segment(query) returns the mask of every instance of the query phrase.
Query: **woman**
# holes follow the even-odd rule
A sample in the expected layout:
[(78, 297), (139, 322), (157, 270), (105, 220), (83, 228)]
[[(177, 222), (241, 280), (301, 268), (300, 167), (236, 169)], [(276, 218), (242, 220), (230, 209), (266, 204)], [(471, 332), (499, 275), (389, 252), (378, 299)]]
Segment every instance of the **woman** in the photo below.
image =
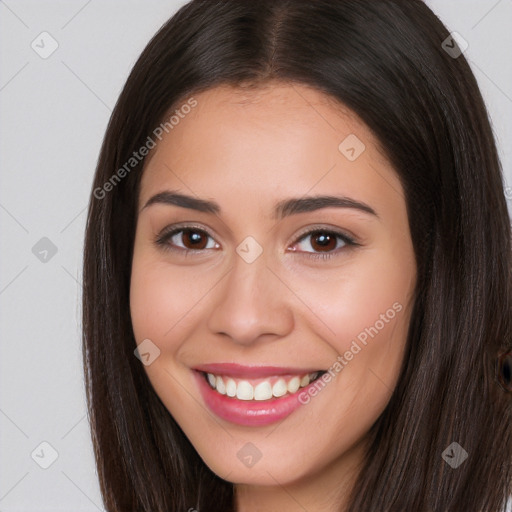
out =
[(91, 427), (102, 494), (108, 511), (254, 511), (258, 510), (363, 511), (503, 511), (512, 490), (512, 453), (510, 376), (511, 322), (511, 234), (496, 148), (482, 97), (468, 65), (453, 38), (434, 14), (419, 0), (348, 1), (260, 0), (251, 3), (226, 0), (217, 2), (190, 1), (153, 38), (133, 68), (110, 120), (98, 163), (90, 203), (84, 258), (84, 361)]

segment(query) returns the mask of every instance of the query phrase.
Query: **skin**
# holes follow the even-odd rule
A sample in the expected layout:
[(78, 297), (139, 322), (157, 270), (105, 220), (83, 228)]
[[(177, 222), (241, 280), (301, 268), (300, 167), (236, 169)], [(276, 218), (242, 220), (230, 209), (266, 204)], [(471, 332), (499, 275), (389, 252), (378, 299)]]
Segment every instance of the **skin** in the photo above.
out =
[[(367, 433), (387, 405), (397, 381), (403, 357), (416, 279), (416, 268), (403, 191), (397, 175), (384, 156), (370, 130), (354, 114), (324, 94), (306, 86), (272, 83), (254, 90), (221, 86), (194, 96), (198, 103), (157, 145), (146, 162), (141, 184), (131, 280), (131, 315), (137, 344), (148, 337), (162, 352), (145, 370), (156, 392), (208, 466), (219, 476), (235, 484), (237, 508), (241, 512), (270, 511), (340, 511), (361, 464)], [(214, 416), (204, 404), (190, 367), (203, 363), (222, 362), (329, 369), (350, 347), (352, 342), (397, 302), (403, 309), (378, 332), (314, 398), (279, 423), (261, 427), (238, 426)], [(370, 206), (378, 216), (350, 208), (330, 207), (273, 219), (274, 204), (285, 199), (318, 195), (346, 196)], [(222, 211), (216, 215), (172, 205), (156, 204), (143, 208), (150, 197), (167, 189), (218, 202)], [(196, 249), (180, 234), (174, 237), (176, 251), (166, 251), (154, 242), (164, 228), (185, 221), (211, 233), (213, 238), (203, 233), (205, 250)], [(320, 226), (325, 232), (342, 231), (354, 237), (360, 245), (351, 247), (338, 239), (329, 259), (311, 257), (325, 251), (314, 236), (303, 237), (304, 231)], [(261, 245), (263, 253), (251, 264), (240, 257), (235, 248), (249, 235)], [(355, 134), (367, 148), (352, 162), (337, 148), (349, 134)], [(253, 467), (245, 467), (236, 454), (247, 442), (253, 443), (263, 456)]]

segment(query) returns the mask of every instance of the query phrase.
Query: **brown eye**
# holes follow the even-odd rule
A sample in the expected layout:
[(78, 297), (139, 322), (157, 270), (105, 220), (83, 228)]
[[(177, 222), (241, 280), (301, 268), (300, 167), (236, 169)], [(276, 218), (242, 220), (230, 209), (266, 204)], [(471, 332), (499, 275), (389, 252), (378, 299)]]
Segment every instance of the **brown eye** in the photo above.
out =
[(336, 252), (337, 249), (343, 249), (344, 247), (357, 245), (355, 241), (350, 238), (345, 234), (326, 230), (317, 230), (311, 231), (302, 236), (295, 245), (297, 252), (313, 253), (309, 256), (315, 256), (315, 253), (321, 255), (322, 253), (326, 256)]
[(214, 249), (219, 247), (211, 235), (205, 231), (201, 229), (193, 227), (183, 227), (165, 231), (157, 238), (156, 243), (166, 249), (171, 250), (182, 251), (185, 253), (195, 251), (199, 252), (206, 249)]
[(208, 235), (205, 233), (198, 230), (190, 229), (182, 229), (181, 232), (181, 241), (185, 248), (190, 249), (202, 249), (206, 248), (208, 239)]
[(311, 247), (316, 251), (329, 251), (335, 249), (337, 244), (337, 236), (329, 233), (314, 233), (316, 234), (309, 235), (311, 239)]

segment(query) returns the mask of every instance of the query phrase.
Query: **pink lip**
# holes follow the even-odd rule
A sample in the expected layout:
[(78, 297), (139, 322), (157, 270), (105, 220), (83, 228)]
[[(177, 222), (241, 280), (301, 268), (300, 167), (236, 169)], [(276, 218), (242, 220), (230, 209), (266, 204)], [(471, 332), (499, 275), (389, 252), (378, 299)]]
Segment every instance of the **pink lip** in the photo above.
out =
[(264, 366), (247, 366), (234, 363), (212, 363), (210, 364), (201, 365), (191, 368), (194, 370), (217, 375), (228, 375), (237, 378), (260, 378), (278, 375), (303, 375), (321, 370), (318, 368), (296, 368), (286, 367)]
[[(205, 403), (212, 412), (219, 417), (229, 422), (244, 426), (262, 426), (274, 423), (287, 417), (302, 405), (298, 398), (300, 394), (307, 391), (309, 387), (315, 384), (311, 383), (294, 394), (259, 402), (255, 401), (245, 401), (223, 395), (212, 389), (206, 380), (204, 374), (199, 371), (193, 371), (194, 375), (197, 381), (201, 395)], [(295, 369), (290, 373), (296, 373)], [(261, 372), (256, 376), (262, 376)], [(288, 368), (285, 373), (289, 373)], [(222, 373), (217, 371), (217, 374)]]

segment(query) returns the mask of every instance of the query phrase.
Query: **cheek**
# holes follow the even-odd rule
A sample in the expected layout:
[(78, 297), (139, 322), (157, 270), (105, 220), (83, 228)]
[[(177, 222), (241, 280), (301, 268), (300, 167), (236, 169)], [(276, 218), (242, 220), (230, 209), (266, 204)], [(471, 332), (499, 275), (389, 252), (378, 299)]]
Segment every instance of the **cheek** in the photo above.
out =
[(174, 339), (177, 333), (187, 329), (191, 325), (191, 321), (197, 313), (198, 307), (214, 283), (211, 273), (201, 274), (191, 268), (173, 266), (150, 258), (139, 258), (135, 257), (133, 261), (130, 292), (130, 304), (133, 329), (137, 341), (146, 338), (161, 340), (169, 339), (172, 331)]
[(156, 340), (161, 339), (166, 331), (172, 327), (174, 313), (176, 305), (173, 296), (169, 291), (170, 282), (157, 269), (138, 260), (134, 260), (132, 271), (130, 294), (130, 304), (132, 321), (135, 337), (138, 343), (145, 338)]
[(195, 278), (192, 271), (157, 261), (152, 254), (135, 254), (132, 266), (130, 293), (130, 306), (133, 331), (137, 344), (148, 338), (161, 351), (152, 363), (143, 367), (156, 393), (164, 402), (168, 410), (173, 412), (175, 419), (184, 421), (183, 414), (190, 409), (190, 399), (180, 383), (190, 378), (187, 371), (176, 363), (176, 357), (181, 347), (197, 324), (198, 305), (211, 285), (206, 281)]
[[(328, 365), (331, 377), (327, 386), (336, 397), (340, 397), (341, 403), (337, 415), (333, 415), (332, 424), (333, 432), (343, 433), (342, 439), (353, 438), (366, 432), (384, 409), (390, 398), (398, 378), (404, 354), (410, 317), (411, 295), (411, 276), (403, 265), (393, 263), (391, 255), (387, 259), (380, 253), (378, 262), (373, 262), (373, 255), (358, 260), (358, 264), (336, 273), (337, 277), (332, 276), (321, 283), (314, 281), (302, 282), (301, 296), (307, 296), (318, 318), (310, 317), (310, 323), (317, 325), (316, 332), (334, 349), (335, 355)], [(320, 420), (317, 428), (325, 428)]]
[(358, 419), (358, 428), (369, 427), (381, 413), (387, 404), (398, 379), (405, 349), (410, 318), (411, 294), (414, 281), (414, 266), (404, 265), (404, 251), (399, 264), (393, 253), (380, 250), (358, 255), (353, 264), (349, 263), (332, 272), (324, 279), (302, 279), (298, 295), (306, 297), (316, 315), (307, 315), (316, 332), (333, 350), (332, 360), (326, 365), (332, 378), (329, 384), (343, 400), (344, 404), (340, 409), (338, 417), (332, 419), (335, 427), (349, 436), (354, 414)]
[[(407, 308), (411, 298), (412, 282), (408, 267), (396, 261), (392, 254), (386, 254), (381, 251), (370, 251), (366, 254), (358, 255), (354, 262), (326, 272), (324, 277), (294, 279), (297, 295), (305, 298), (315, 316), (310, 315), (311, 322), (316, 324), (324, 339), (335, 348), (338, 354), (343, 354), (352, 348), (354, 340), (363, 348), (371, 344), (377, 349), (387, 350), (391, 341), (396, 340), (396, 345), (404, 342), (404, 332), (408, 324)], [(356, 346), (352, 352), (358, 352)]]

